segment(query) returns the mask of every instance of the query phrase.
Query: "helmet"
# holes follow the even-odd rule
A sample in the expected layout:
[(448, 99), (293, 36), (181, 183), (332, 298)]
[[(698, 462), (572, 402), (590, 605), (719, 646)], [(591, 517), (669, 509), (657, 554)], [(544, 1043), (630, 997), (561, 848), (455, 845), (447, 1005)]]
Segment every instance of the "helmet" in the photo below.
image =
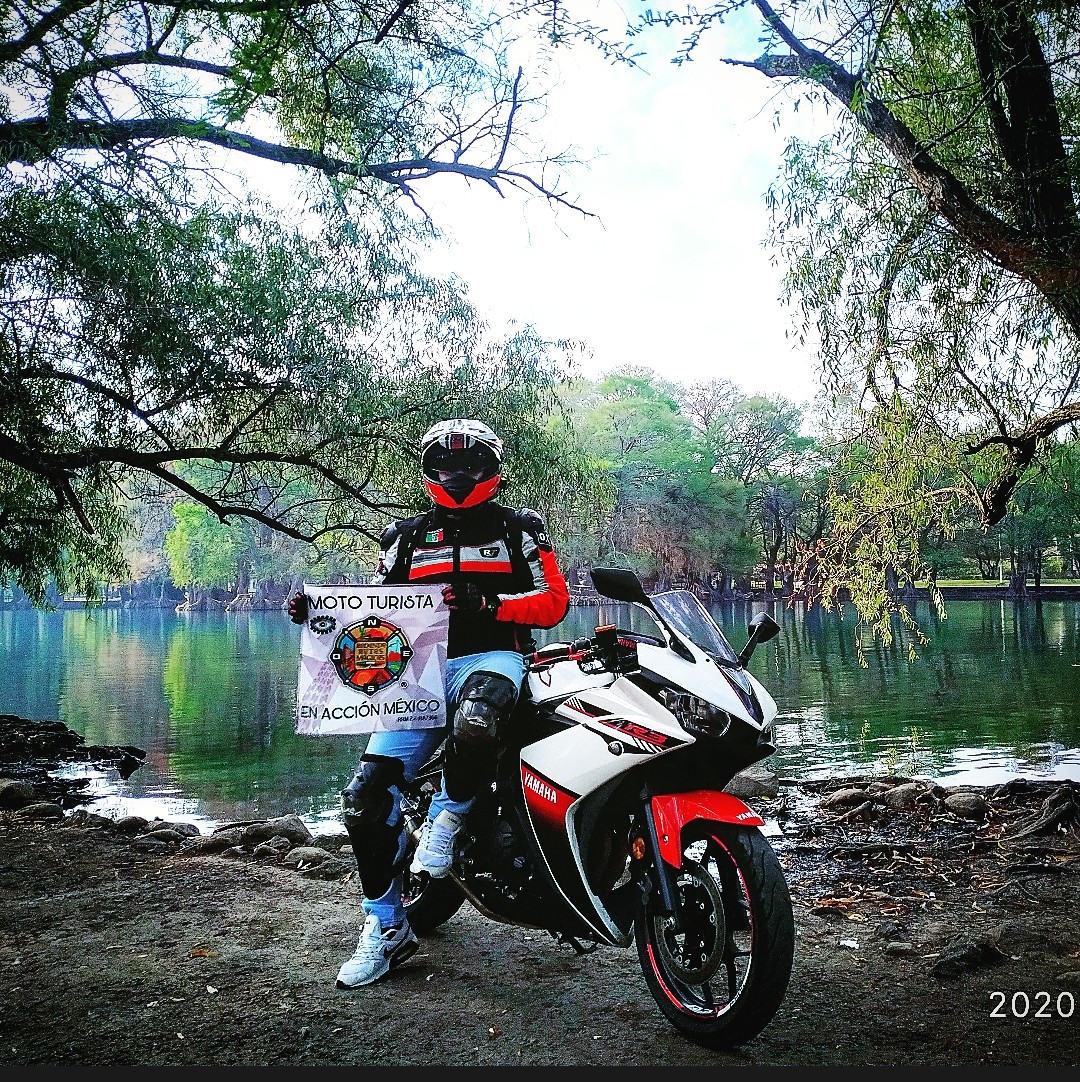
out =
[(473, 507), (493, 498), (499, 486), (503, 454), (503, 441), (484, 423), (473, 419), (452, 419), (435, 423), (421, 439), (421, 467), (425, 488), (436, 505), (452, 509)]

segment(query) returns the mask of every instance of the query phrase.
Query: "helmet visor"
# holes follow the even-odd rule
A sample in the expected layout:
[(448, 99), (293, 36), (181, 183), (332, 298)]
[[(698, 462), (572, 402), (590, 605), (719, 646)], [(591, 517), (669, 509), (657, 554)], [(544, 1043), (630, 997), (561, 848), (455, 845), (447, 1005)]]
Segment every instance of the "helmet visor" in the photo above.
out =
[(470, 479), (474, 482), (488, 480), (499, 472), (500, 463), (493, 451), (485, 446), (477, 444), (469, 448), (452, 450), (436, 445), (429, 448), (423, 457), (422, 466), (424, 476), (427, 480), (442, 484), (457, 476)]

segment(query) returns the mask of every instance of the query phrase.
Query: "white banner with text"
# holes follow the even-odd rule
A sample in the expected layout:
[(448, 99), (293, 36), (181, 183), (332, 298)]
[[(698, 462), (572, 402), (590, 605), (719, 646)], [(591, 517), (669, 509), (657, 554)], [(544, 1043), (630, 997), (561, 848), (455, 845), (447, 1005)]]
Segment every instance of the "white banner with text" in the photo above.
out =
[(305, 584), (304, 592), (309, 598), (308, 618), (301, 630), (296, 726), (296, 733), (315, 735), (347, 735), (383, 731), (442, 727), (446, 718), (445, 683), (447, 633), (449, 614), (439, 586), (406, 585), (398, 586), (318, 586)]

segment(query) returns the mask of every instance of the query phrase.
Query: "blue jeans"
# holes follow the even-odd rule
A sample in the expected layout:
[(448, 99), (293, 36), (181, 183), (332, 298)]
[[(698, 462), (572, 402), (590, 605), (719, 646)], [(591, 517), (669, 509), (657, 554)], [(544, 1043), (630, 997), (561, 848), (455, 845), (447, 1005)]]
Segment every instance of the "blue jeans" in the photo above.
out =
[[(448, 727), (451, 723), (453, 710), (467, 678), (477, 671), (498, 673), (511, 680), (520, 691), (525, 673), (525, 658), (517, 652), (500, 650), (447, 659), (445, 677)], [(404, 776), (409, 783), (414, 780), (420, 768), (426, 763), (446, 734), (447, 727), (442, 728), (376, 732), (371, 735), (365, 749), (365, 754), (395, 757), (404, 764)], [(401, 895), (402, 877), (398, 874), (385, 894), (377, 899), (362, 898), (364, 913), (377, 915), (382, 927), (399, 925), (404, 918)], [(403, 817), (400, 807), (401, 794), (397, 787), (392, 787), (393, 804), (386, 824), (399, 828), (399, 840), (395, 862), (401, 861), (407, 843)], [(452, 801), (440, 785), (440, 790), (433, 796), (429, 815), (432, 819), (443, 809), (462, 816), (471, 806), (473, 801)]]

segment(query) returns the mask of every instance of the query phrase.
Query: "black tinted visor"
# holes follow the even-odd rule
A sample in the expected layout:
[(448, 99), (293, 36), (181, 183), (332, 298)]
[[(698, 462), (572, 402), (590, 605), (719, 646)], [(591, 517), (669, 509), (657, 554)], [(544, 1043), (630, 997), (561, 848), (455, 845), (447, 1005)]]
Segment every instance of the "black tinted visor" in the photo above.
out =
[(425, 453), (422, 465), (424, 474), (433, 480), (435, 471), (444, 471), (452, 473), (479, 470), (483, 471), (481, 479), (486, 479), (498, 472), (499, 464), (498, 459), (490, 449), (480, 444), (468, 449), (451, 451), (435, 444)]

